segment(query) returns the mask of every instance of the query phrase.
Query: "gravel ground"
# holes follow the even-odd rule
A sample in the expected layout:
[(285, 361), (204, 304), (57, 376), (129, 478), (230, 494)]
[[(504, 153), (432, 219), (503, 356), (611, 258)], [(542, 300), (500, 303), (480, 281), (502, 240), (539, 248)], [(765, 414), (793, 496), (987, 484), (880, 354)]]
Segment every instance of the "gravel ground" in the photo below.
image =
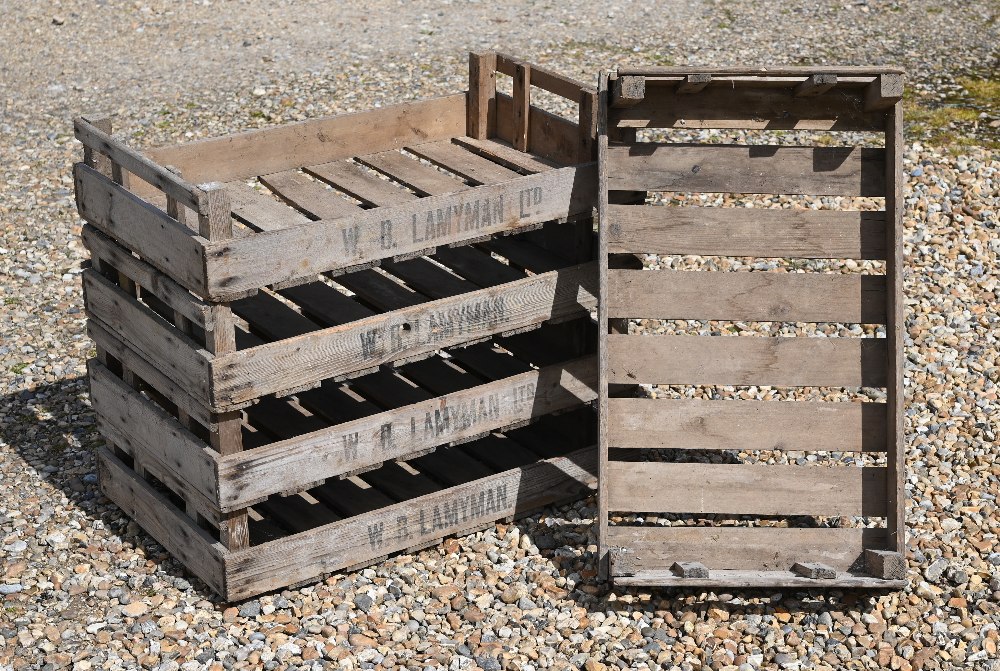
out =
[[(595, 502), (591, 499), (310, 586), (231, 606), (219, 602), (97, 491), (92, 450), (99, 442), (83, 376), (90, 343), (85, 334), (78, 274), (84, 257), (69, 167), (82, 153), (72, 138), (71, 117), (92, 110), (115, 112), (122, 131), (140, 147), (460, 90), (467, 48), (501, 47), (593, 82), (597, 69), (624, 62), (718, 64), (827, 63), (897, 63), (911, 72), (911, 90), (932, 96), (957, 87), (954, 75), (996, 66), (997, 2), (805, 2), (796, 10), (779, 1), (598, 4), (375, 2), (341, 7), (318, 1), (122, 2), (111, 0), (34, 3), (0, 0), (0, 271), (3, 275), (0, 356), (0, 669), (445, 668), (453, 669), (754, 668), (997, 669), (1000, 611), (997, 431), (997, 227), (1000, 202), (1000, 159), (994, 145), (945, 147), (913, 142), (906, 150), (907, 433), (910, 588), (896, 594), (599, 592), (593, 570)], [(981, 126), (988, 129), (998, 112), (986, 110)]]

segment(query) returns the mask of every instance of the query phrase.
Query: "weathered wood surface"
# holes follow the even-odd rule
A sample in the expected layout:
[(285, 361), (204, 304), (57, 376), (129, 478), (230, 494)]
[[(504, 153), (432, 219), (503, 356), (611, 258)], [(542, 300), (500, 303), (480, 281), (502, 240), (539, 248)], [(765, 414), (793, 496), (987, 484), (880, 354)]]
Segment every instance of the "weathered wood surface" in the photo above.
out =
[(173, 165), (180, 169), (189, 181), (196, 183), (211, 181), (225, 182), (298, 168), (303, 165), (313, 165), (366, 153), (396, 149), (413, 142), (425, 142), (466, 134), (466, 95), (462, 93), (430, 99), (393, 105), (367, 111), (315, 119), (150, 150), (146, 155), (162, 165)]
[(415, 195), (387, 180), (380, 178), (351, 161), (341, 160), (303, 168), (306, 172), (341, 191), (369, 206), (390, 206), (409, 202), (416, 199)]
[[(593, 88), (577, 80), (537, 65), (531, 65), (531, 85), (539, 88), (574, 102), (579, 102), (581, 92), (592, 92)], [(516, 71), (519, 60), (506, 54), (498, 53), (496, 57), (496, 67), (498, 71), (509, 76), (516, 76)]]
[(793, 90), (794, 97), (808, 97), (817, 96), (825, 93), (837, 85), (838, 79), (836, 74), (814, 74), (804, 81), (797, 84)]
[(96, 452), (101, 491), (190, 570), (219, 594), (226, 594), (225, 572), (223, 568), (225, 549), (172, 504), (165, 496), (140, 479), (107, 449), (102, 447)]
[(609, 406), (608, 371), (609, 364), (608, 335), (610, 325), (608, 315), (608, 268), (609, 240), (613, 226), (609, 221), (609, 202), (607, 171), (609, 89), (609, 73), (603, 72), (599, 75), (597, 127), (598, 180), (597, 191), (598, 250), (598, 270), (599, 296), (606, 297), (599, 301), (597, 313), (598, 337), (598, 548), (597, 564), (598, 577), (603, 580), (609, 576), (609, 523), (608, 492)]
[(634, 77), (626, 76), (624, 77), (617, 77), (609, 82), (609, 103), (611, 107), (618, 108), (626, 108), (634, 106), (642, 101), (645, 97), (645, 79), (641, 77)]
[(465, 189), (469, 186), (455, 176), (423, 163), (398, 151), (388, 151), (357, 157), (359, 162), (393, 178), (414, 191), (420, 196), (441, 195)]
[(711, 272), (656, 270), (614, 270), (609, 270), (608, 301), (609, 318), (691, 319), (704, 320), (802, 322), (824, 322), (882, 324), (886, 321), (886, 277), (855, 274), (745, 272)]
[(865, 452), (886, 451), (886, 406), (882, 403), (813, 402), (799, 401), (792, 402), (736, 400), (609, 398), (609, 445), (613, 447), (653, 449), (771, 450)]
[(855, 515), (878, 516), (885, 514), (886, 469), (878, 467), (828, 466), (798, 466), (743, 464), (718, 464), (609, 461), (607, 471), (609, 510), (628, 512), (663, 512), (750, 515)]
[(469, 87), (468, 91), (466, 133), (470, 136), (479, 139), (486, 139), (492, 135), (496, 125), (495, 108), (496, 86), (496, 73), (497, 57), (495, 52), (486, 52), (482, 53), (470, 52), (469, 57)]
[(195, 499), (200, 510), (215, 517), (219, 511), (216, 456), (206, 444), (188, 431), (173, 417), (112, 374), (95, 360), (89, 362), (91, 400), (98, 417), (102, 432), (111, 442), (132, 454), (143, 464), (153, 462), (171, 477), (164, 481), (187, 500)]
[[(578, 124), (555, 114), (548, 112), (532, 105), (529, 110), (529, 139), (528, 150), (561, 165), (570, 165), (578, 163), (580, 159), (580, 130)], [(497, 118), (497, 137), (512, 144), (513, 136), (513, 98), (498, 91), (496, 100)]]
[(682, 191), (859, 196), (885, 196), (885, 150), (876, 148), (840, 147), (799, 147), (752, 145), (690, 145), (655, 143), (638, 143), (626, 146), (613, 146), (608, 149), (608, 189), (615, 190)]
[(392, 208), (359, 211), (353, 216), (272, 231), (234, 240), (209, 244), (206, 262), (212, 298), (223, 298), (263, 286), (386, 258), (401, 256), (494, 234), (512, 232), (550, 220), (565, 218), (591, 210), (594, 195), (591, 185), (596, 167), (592, 164), (519, 177), (505, 182), (422, 199)]
[(77, 206), (81, 217), (104, 233), (137, 253), (146, 261), (185, 287), (201, 296), (206, 296), (206, 279), (204, 265), (204, 245), (207, 241), (156, 207), (129, 192), (95, 170), (79, 162), (74, 167)]
[(224, 509), (236, 508), (278, 491), (293, 491), (321, 478), (328, 478), (385, 461), (405, 458), (445, 444), (460, 442), (485, 433), (519, 425), (531, 419), (593, 400), (596, 395), (596, 361), (590, 357), (565, 364), (559, 364), (447, 394), (408, 406), (383, 412), (221, 459), (219, 471), (221, 502)]
[(218, 356), (212, 361), (213, 405), (220, 408), (264, 395), (304, 385), (488, 336), (587, 312), (596, 305), (595, 265), (588, 263), (530, 277), (503, 285), (426, 303), (250, 349)]
[(510, 169), (529, 173), (536, 173), (560, 167), (557, 163), (526, 151), (517, 150), (512, 146), (504, 142), (493, 139), (481, 140), (468, 137), (460, 137), (453, 139), (456, 143), (505, 166)]
[(666, 384), (885, 387), (887, 380), (886, 338), (857, 338), (698, 336), (651, 335), (647, 336), (612, 334), (608, 336), (609, 382), (619, 384)]
[(792, 572), (798, 575), (815, 580), (830, 580), (837, 577), (837, 571), (828, 565), (816, 562), (796, 562), (792, 567)]
[(790, 89), (710, 87), (693, 94), (678, 95), (678, 91), (667, 88), (647, 85), (646, 98), (628, 109), (613, 110), (611, 124), (618, 128), (702, 128), (764, 130), (881, 131), (881, 120), (879, 115), (864, 111), (864, 92), (839, 92), (835, 95), (801, 98), (794, 97)]
[(903, 588), (907, 584), (905, 580), (884, 580), (864, 575), (848, 573), (839, 573), (836, 578), (823, 581), (821, 585), (814, 579), (803, 577), (791, 571), (743, 571), (711, 570), (709, 578), (688, 578), (676, 576), (668, 569), (640, 571), (630, 576), (615, 577), (614, 581), (616, 585), (631, 587), (650, 586), (685, 588), (707, 588), (718, 589), (791, 588), (814, 589), (820, 586), (824, 588), (883, 590)]
[(887, 305), (888, 323), (886, 328), (888, 381), (887, 396), (888, 423), (887, 440), (889, 479), (888, 477), (888, 510), (889, 548), (905, 555), (906, 526), (905, 522), (906, 480), (904, 406), (904, 331), (906, 327), (903, 296), (904, 200), (902, 170), (902, 154), (904, 149), (902, 104), (898, 103), (886, 115), (886, 180), (891, 186), (887, 194), (885, 207), (888, 219), (886, 230), (886, 247), (893, 252), (888, 256), (886, 274), (891, 279)]
[[(904, 78), (902, 74), (881, 74), (865, 89), (865, 107), (866, 111), (891, 109), (902, 100), (904, 85)], [(889, 111), (890, 116), (895, 112)]]
[(464, 531), (490, 521), (521, 514), (547, 504), (578, 497), (595, 485), (595, 450), (589, 447), (566, 456), (543, 461), (406, 501), (364, 515), (335, 522), (295, 535), (229, 554), (226, 561), (227, 591), (229, 599), (240, 599), (352, 565), (372, 556), (381, 556)]
[(801, 77), (817, 74), (831, 74), (849, 76), (878, 76), (884, 74), (903, 74), (903, 70), (895, 67), (845, 66), (787, 66), (754, 68), (742, 67), (636, 66), (618, 67), (618, 76), (633, 75), (649, 77), (668, 76), (685, 76), (689, 74), (711, 74), (717, 76)]
[(869, 548), (864, 552), (865, 569), (874, 577), (893, 580), (901, 580), (906, 578), (907, 568), (907, 562), (905, 556), (900, 552), (873, 549)]
[(408, 151), (466, 179), (477, 185), (492, 184), (508, 181), (518, 177), (518, 173), (495, 163), (454, 143), (450, 140), (406, 146)]
[(112, 332), (132, 349), (183, 387), (195, 398), (207, 400), (209, 396), (209, 356), (200, 346), (155, 313), (93, 270), (86, 270), (83, 274), (83, 281), (85, 305), (89, 318), (97, 321), (100, 326)]
[(806, 258), (884, 259), (886, 255), (885, 213), (880, 212), (826, 211), (775, 209), (608, 205), (609, 237), (608, 247), (610, 253), (642, 253)]
[(698, 93), (705, 89), (712, 80), (712, 75), (708, 74), (692, 74), (686, 76), (680, 81), (675, 89), (676, 94), (691, 94)]
[(840, 571), (846, 571), (859, 562), (867, 547), (879, 547), (885, 540), (885, 529), (871, 528), (796, 528), (770, 527), (614, 526), (608, 529), (608, 544), (629, 549), (636, 570), (668, 569), (673, 561), (685, 560), (701, 562), (712, 569), (755, 571), (788, 571), (794, 562), (809, 558), (829, 565)]
[(321, 183), (308, 177), (297, 169), (262, 175), (259, 180), (270, 190), (290, 206), (317, 219), (336, 219), (354, 214), (358, 211), (357, 205), (341, 196)]

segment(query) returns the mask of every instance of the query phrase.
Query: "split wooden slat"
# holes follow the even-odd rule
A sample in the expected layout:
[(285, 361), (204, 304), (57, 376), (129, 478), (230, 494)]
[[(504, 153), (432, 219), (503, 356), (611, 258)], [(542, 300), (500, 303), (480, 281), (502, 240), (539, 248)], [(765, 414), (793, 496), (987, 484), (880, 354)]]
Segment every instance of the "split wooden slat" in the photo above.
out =
[(454, 143), (451, 140), (407, 146), (408, 151), (479, 185), (498, 183), (518, 177), (517, 173), (469, 151)]
[(416, 199), (415, 195), (365, 170), (351, 161), (338, 161), (304, 168), (306, 172), (330, 184), (336, 188), (367, 205), (382, 206), (390, 206), (409, 202)]
[(468, 137), (455, 138), (456, 143), (508, 168), (530, 174), (536, 173), (559, 167), (559, 164), (543, 157), (534, 155), (526, 150), (519, 150), (503, 142), (495, 140), (480, 140)]

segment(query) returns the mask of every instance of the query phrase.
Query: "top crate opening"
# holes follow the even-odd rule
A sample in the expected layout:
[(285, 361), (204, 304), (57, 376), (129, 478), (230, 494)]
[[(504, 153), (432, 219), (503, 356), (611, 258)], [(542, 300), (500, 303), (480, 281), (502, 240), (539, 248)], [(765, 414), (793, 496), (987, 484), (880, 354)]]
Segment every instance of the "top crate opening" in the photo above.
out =
[[(285, 288), (314, 280), (319, 273), (340, 273), (432, 253), (436, 248), (460, 245), (540, 227), (545, 222), (590, 217), (594, 203), (595, 89), (499, 53), (470, 54), (470, 88), (468, 92), (138, 152), (114, 137), (106, 120), (78, 119), (75, 136), (85, 145), (85, 161), (74, 168), (79, 212), (89, 222), (196, 295), (212, 302), (235, 301), (266, 287)], [(546, 90), (578, 106), (577, 124), (531, 103), (532, 87)], [(497, 73), (513, 77), (513, 96), (496, 91)]]

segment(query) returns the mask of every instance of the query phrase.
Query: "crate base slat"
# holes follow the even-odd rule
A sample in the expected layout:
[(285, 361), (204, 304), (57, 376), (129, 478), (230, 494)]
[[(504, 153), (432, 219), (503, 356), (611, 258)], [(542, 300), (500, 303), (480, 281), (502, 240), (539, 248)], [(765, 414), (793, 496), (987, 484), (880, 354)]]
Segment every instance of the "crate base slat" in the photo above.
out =
[(707, 588), (712, 589), (735, 588), (743, 589), (762, 588), (779, 588), (828, 589), (832, 588), (851, 589), (891, 590), (903, 588), (907, 585), (907, 580), (890, 580), (849, 573), (838, 573), (836, 578), (828, 579), (816, 579), (803, 577), (790, 571), (762, 571), (710, 570), (708, 578), (697, 578), (679, 577), (668, 568), (643, 570), (631, 575), (612, 575), (614, 584), (626, 587), (646, 587)]

